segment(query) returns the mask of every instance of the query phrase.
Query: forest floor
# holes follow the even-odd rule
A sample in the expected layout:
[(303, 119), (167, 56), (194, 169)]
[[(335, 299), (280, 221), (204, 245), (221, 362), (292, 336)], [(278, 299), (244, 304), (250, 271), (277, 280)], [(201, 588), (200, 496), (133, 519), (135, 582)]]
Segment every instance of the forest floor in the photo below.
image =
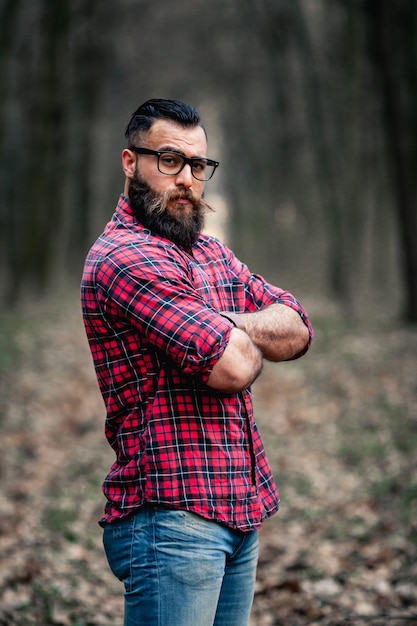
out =
[[(300, 361), (268, 365), (254, 387), (256, 416), (281, 493), (282, 509), (261, 530), (261, 550), (251, 626), (353, 625), (404, 626), (417, 623), (417, 330), (390, 323), (350, 326), (339, 319), (313, 318), (317, 334), (310, 353)], [(113, 458), (103, 434), (104, 414), (76, 300), (69, 305), (38, 306), (21, 313), (1, 315), (0, 364), (0, 626), (122, 626), (122, 586), (109, 571), (101, 544), (101, 530), (97, 524), (104, 504), (99, 486)]]

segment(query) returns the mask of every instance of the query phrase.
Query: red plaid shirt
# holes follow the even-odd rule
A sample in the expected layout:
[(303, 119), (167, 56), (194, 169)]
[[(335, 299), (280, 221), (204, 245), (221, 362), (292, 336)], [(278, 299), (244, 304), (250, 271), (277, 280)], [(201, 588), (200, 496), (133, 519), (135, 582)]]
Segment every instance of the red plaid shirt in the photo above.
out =
[(163, 238), (152, 233), (137, 222), (126, 198), (121, 195), (116, 212), (102, 235), (93, 246), (86, 260), (81, 290), (84, 321), (99, 384), (107, 412), (106, 436), (117, 456), (102, 486), (107, 502), (102, 524), (127, 516), (146, 502), (187, 510), (245, 531), (259, 527), (264, 519), (278, 510), (279, 498), (253, 416), (250, 389), (234, 395), (210, 389), (205, 383), (227, 345), (233, 325), (218, 313), (255, 311), (278, 301), (296, 309), (312, 332), (305, 312), (292, 296), (251, 273), (228, 248), (212, 237), (201, 235), (190, 254)]

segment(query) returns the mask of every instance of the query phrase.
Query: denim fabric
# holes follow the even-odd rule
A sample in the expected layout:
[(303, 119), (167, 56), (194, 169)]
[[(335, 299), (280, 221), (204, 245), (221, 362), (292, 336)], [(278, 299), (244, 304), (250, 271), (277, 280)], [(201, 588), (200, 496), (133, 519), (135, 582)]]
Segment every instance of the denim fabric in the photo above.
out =
[(244, 626), (248, 624), (253, 597), (259, 546), (257, 530), (245, 533), (231, 529), (186, 511), (164, 509), (157, 506), (147, 506), (130, 519), (106, 525), (104, 529), (104, 545), (109, 564), (113, 572), (125, 585), (125, 626)]

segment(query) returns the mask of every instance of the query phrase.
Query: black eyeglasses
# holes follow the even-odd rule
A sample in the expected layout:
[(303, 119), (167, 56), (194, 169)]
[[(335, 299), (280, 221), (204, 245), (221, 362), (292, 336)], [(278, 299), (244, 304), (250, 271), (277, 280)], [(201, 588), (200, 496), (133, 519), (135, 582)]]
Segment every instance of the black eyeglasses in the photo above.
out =
[(157, 157), (157, 163), (158, 171), (163, 174), (172, 176), (180, 173), (186, 164), (190, 165), (192, 174), (195, 179), (201, 181), (206, 181), (210, 180), (219, 164), (219, 162), (213, 160), (200, 157), (196, 157), (188, 158), (180, 153), (173, 151), (157, 151), (145, 148), (130, 146), (131, 150), (139, 154), (146, 155), (152, 155)]

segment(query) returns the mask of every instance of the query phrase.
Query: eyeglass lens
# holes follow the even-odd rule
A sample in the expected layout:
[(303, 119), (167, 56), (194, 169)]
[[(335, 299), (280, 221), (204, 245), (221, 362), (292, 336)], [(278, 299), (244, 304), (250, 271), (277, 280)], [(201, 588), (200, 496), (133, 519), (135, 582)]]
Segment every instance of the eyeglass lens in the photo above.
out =
[(158, 163), (158, 167), (160, 172), (167, 175), (174, 175), (179, 173), (187, 162), (190, 164), (193, 176), (198, 180), (205, 181), (209, 180), (213, 174), (216, 166), (209, 163), (204, 159), (194, 158), (187, 160), (183, 156), (169, 152), (159, 154)]

